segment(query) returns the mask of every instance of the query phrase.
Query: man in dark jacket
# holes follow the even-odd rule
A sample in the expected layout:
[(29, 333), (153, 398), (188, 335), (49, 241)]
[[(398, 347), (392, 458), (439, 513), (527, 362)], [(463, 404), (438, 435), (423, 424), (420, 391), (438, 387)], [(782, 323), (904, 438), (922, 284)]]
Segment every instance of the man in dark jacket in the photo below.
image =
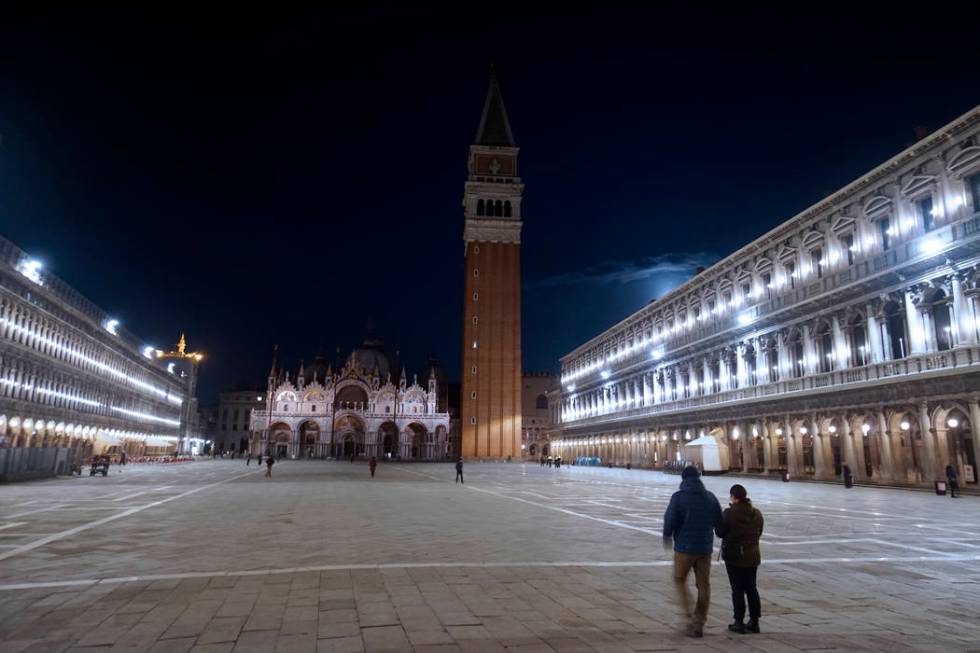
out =
[(956, 498), (956, 493), (959, 489), (958, 480), (958, 476), (955, 468), (951, 465), (947, 465), (945, 471), (947, 482), (951, 498)]
[[(716, 530), (716, 534), (722, 538), (722, 554), (731, 585), (734, 616), (734, 622), (727, 628), (733, 633), (759, 633), (759, 619), (761, 615), (761, 603), (756, 584), (757, 569), (761, 563), (761, 555), (759, 543), (763, 530), (764, 521), (761, 512), (753, 506), (743, 485), (737, 484), (730, 488), (730, 507), (724, 511), (721, 524)], [(747, 625), (743, 623), (746, 608), (747, 595), (750, 621)]]
[[(665, 514), (663, 535), (665, 548), (673, 544), (674, 558), (673, 577), (678, 598), (686, 619), (690, 620), (685, 633), (692, 637), (702, 637), (710, 600), (710, 573), (714, 531), (721, 523), (721, 509), (717, 498), (705, 488), (695, 467), (689, 466), (683, 470), (680, 490), (673, 494)], [(686, 582), (688, 575), (694, 569), (697, 591), (697, 601), (693, 612)]]

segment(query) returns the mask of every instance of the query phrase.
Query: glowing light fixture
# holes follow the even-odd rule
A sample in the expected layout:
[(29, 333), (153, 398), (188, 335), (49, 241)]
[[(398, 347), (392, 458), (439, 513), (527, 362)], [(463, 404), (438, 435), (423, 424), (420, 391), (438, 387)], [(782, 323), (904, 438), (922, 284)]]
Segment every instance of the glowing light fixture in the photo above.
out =
[(910, 422), (906, 421), (903, 420), (900, 424), (901, 429), (907, 432), (910, 428)]
[(574, 384), (568, 384), (566, 387), (569, 392), (574, 392), (576, 388), (576, 385)]
[(611, 372), (608, 370), (603, 370), (600, 375), (602, 379), (607, 379), (611, 376)]
[(933, 238), (925, 241), (920, 245), (921, 251), (926, 254), (935, 254), (943, 248), (943, 244), (940, 240)]
[(744, 312), (738, 315), (738, 323), (742, 326), (747, 326), (754, 320), (751, 314), (747, 312)]
[(38, 285), (44, 285), (40, 275), (43, 265), (39, 260), (31, 258), (26, 258), (16, 265), (17, 271)]
[(117, 329), (120, 323), (119, 319), (110, 318), (105, 321), (104, 325), (103, 325), (106, 331), (113, 335), (118, 335)]
[(828, 428), (828, 430), (831, 434), (835, 434), (837, 432), (837, 428), (835, 425), (831, 424)]
[(143, 348), (142, 353), (145, 358), (150, 359), (154, 359), (156, 356), (156, 348), (148, 345)]
[(861, 429), (864, 434), (867, 435), (871, 428), (870, 424), (864, 423), (866, 424), (862, 424)]
[(947, 420), (947, 425), (951, 428), (957, 428), (959, 425), (959, 421), (956, 417), (952, 417)]

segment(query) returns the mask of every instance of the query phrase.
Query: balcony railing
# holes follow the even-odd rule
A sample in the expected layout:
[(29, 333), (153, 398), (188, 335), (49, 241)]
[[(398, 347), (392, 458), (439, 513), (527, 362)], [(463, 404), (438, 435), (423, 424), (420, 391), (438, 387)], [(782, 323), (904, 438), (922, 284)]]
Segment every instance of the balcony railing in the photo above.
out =
[(574, 420), (563, 419), (563, 423), (570, 428), (602, 424), (609, 421), (702, 409), (745, 401), (768, 399), (776, 396), (832, 389), (846, 389), (853, 386), (891, 380), (897, 377), (909, 377), (926, 373), (957, 368), (980, 367), (980, 347), (968, 346), (878, 363), (815, 374), (758, 385), (752, 385), (704, 395), (655, 404), (611, 411)]

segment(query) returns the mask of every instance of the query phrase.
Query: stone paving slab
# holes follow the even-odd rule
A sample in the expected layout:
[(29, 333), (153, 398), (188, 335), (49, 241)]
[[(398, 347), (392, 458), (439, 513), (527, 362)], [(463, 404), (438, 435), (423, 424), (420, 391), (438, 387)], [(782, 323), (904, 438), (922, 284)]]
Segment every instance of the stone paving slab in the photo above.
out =
[[(713, 568), (713, 602), (705, 639), (691, 640), (679, 633), (669, 577), (669, 557), (659, 543), (660, 517), (679, 479), (658, 473), (587, 468), (543, 469), (535, 465), (467, 465), (467, 487), (454, 486), (452, 466), (383, 464), (373, 481), (362, 464), (287, 461), (276, 467), (272, 481), (230, 460), (167, 469), (131, 467), (106, 479), (62, 479), (0, 488), (0, 545), (0, 650), (5, 651), (806, 651), (884, 651), (979, 650), (980, 502), (973, 498), (952, 500), (913, 492), (759, 480), (749, 482), (749, 491), (766, 516), (760, 586), (763, 598), (763, 634), (739, 636), (728, 633), (728, 590), (723, 567)], [(706, 485), (722, 498), (733, 479), (707, 478)], [(86, 525), (120, 514), (97, 528)]]

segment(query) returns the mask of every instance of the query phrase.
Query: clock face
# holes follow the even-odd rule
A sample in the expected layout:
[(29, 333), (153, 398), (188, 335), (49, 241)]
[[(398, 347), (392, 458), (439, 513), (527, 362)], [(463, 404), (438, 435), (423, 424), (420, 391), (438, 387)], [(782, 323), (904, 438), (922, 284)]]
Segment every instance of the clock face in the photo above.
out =
[(490, 172), (495, 175), (499, 173), (501, 166), (500, 162), (495, 158), (490, 162), (489, 167)]

